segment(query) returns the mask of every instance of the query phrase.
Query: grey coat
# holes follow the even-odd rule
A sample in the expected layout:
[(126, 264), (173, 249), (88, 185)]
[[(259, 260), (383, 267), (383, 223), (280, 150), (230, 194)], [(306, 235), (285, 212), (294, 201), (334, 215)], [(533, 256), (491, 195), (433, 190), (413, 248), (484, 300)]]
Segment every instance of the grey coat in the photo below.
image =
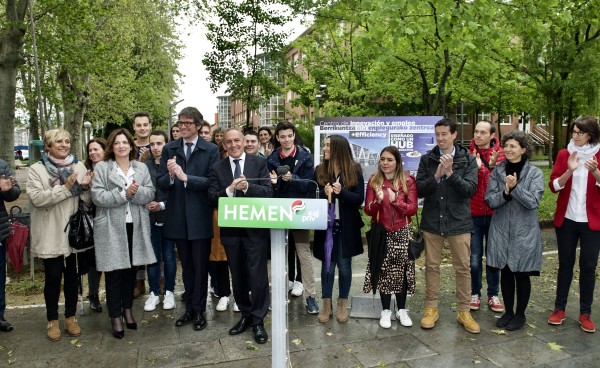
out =
[(506, 159), (495, 168), (492, 172), (485, 196), (485, 201), (494, 211), (489, 230), (487, 254), (487, 265), (501, 269), (508, 265), (511, 271), (516, 272), (541, 271), (542, 253), (543, 248), (538, 218), (538, 208), (545, 188), (543, 172), (527, 161), (522, 170), (516, 186), (511, 192), (512, 199), (507, 201), (503, 195), (506, 179)]
[[(124, 194), (126, 188), (122, 178), (115, 170), (115, 162), (110, 160), (97, 163), (94, 169), (94, 177), (91, 189), (92, 199), (96, 207), (96, 215), (94, 219), (94, 235), (96, 262), (97, 271), (110, 271), (131, 268), (126, 229), (126, 218), (127, 200)], [(139, 190), (129, 202), (133, 221), (133, 234), (132, 238), (133, 264), (135, 266), (155, 263), (156, 259), (150, 240), (150, 229), (149, 212), (146, 205), (153, 200), (155, 191), (146, 165), (135, 161), (130, 161), (135, 173), (135, 181), (140, 184)]]

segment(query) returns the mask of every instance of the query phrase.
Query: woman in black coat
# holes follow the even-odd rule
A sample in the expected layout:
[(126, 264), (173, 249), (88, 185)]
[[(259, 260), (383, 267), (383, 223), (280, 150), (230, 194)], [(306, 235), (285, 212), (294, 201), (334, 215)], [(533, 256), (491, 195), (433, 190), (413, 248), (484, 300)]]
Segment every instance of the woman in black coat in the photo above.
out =
[(328, 321), (332, 312), (332, 296), (336, 264), (339, 272), (339, 296), (337, 304), (337, 321), (346, 322), (348, 318), (347, 301), (352, 279), (352, 257), (364, 253), (360, 229), (364, 226), (359, 210), (364, 200), (364, 180), (360, 166), (353, 160), (350, 145), (344, 137), (337, 135), (332, 135), (326, 138), (323, 150), (323, 163), (315, 169), (315, 180), (319, 185), (321, 198), (331, 196), (332, 203), (335, 207), (335, 222), (333, 228), (333, 247), (331, 251), (331, 260), (328, 266), (325, 260), (325, 250), (326, 230), (315, 231), (314, 240), (314, 256), (322, 261), (321, 275), (323, 307), (319, 315), (319, 320), (322, 324)]

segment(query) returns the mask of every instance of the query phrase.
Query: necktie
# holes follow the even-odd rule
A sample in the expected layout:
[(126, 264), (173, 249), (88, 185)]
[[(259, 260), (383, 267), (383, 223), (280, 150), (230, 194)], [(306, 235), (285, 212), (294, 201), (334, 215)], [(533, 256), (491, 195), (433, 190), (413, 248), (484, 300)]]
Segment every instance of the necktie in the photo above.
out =
[(239, 162), (241, 160), (237, 159), (234, 159), (233, 161), (235, 165), (234, 174), (234, 179), (236, 179), (240, 177), (241, 175), (241, 168)]
[(191, 150), (193, 143), (191, 142), (187, 142), (185, 143), (187, 147), (185, 154), (186, 160), (186, 162), (190, 158), (192, 150)]

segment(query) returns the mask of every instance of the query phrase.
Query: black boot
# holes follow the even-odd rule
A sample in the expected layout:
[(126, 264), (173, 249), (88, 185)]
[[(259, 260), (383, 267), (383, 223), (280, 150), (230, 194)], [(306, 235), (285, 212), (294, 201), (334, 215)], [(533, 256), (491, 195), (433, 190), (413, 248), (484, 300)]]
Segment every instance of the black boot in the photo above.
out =
[(101, 303), (100, 303), (98, 294), (90, 294), (89, 297), (90, 303), (90, 307), (92, 311), (99, 313), (101, 313), (103, 309)]

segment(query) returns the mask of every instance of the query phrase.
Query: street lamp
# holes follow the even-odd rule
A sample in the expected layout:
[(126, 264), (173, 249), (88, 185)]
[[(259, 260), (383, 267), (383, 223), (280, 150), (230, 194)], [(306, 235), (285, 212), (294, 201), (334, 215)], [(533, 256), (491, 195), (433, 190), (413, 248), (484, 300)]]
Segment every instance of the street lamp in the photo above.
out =
[(323, 98), (327, 87), (325, 84), (321, 84), (315, 97), (316, 97), (316, 111), (315, 122), (317, 117), (320, 117), (320, 99)]
[(172, 125), (172, 109), (177, 105), (183, 101), (185, 100), (183, 99), (180, 100), (175, 102), (170, 105), (169, 108), (168, 127), (167, 131), (170, 134), (171, 129)]
[(84, 156), (87, 156), (87, 153), (85, 148), (83, 147), (87, 147), (87, 142), (89, 142), (90, 138), (90, 130), (92, 126), (92, 123), (88, 121), (85, 121), (83, 124), (85, 131), (85, 141), (83, 145), (82, 144), (82, 148), (84, 151)]

